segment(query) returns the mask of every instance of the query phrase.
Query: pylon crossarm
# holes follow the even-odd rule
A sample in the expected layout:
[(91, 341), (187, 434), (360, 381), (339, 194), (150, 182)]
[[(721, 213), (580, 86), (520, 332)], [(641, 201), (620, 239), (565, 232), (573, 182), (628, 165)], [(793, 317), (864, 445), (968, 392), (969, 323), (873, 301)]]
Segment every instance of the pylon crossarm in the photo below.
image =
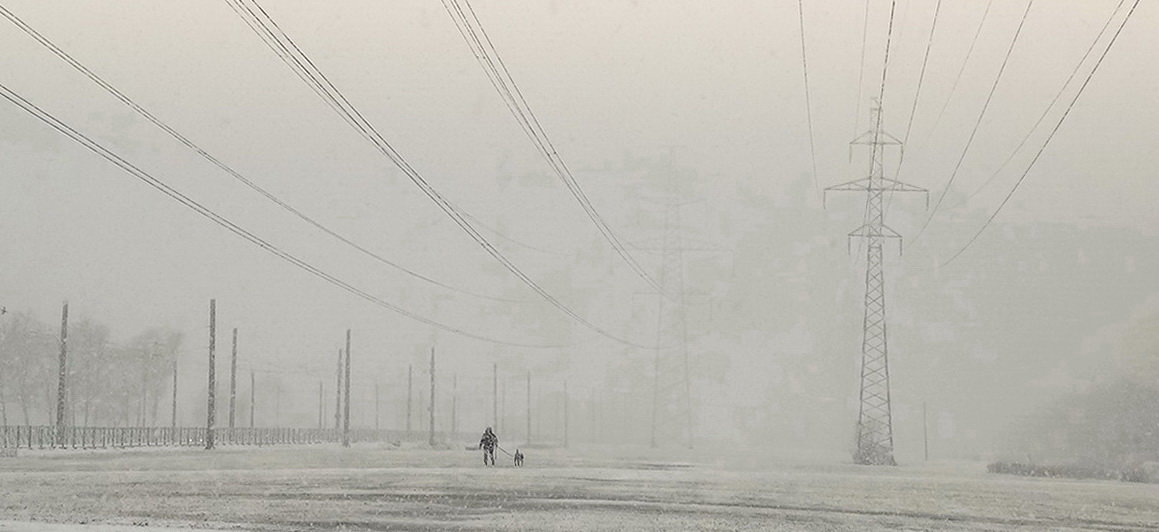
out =
[[(850, 145), (863, 144), (871, 143), (873, 136), (873, 131), (869, 130), (859, 135), (849, 142)], [(870, 142), (866, 142), (867, 138)]]
[(881, 131), (875, 140), (874, 130), (869, 130), (851, 140), (849, 145), (903, 145), (902, 141), (888, 132)]
[(899, 245), (899, 256), (901, 256), (903, 252), (904, 241), (901, 235), (891, 228), (882, 224), (883, 231), (887, 233), (884, 237), (889, 238), (896, 239)]
[[(899, 244), (899, 257), (902, 253), (903, 240), (902, 236), (890, 227), (883, 225), (877, 225), (865, 224), (852, 232), (848, 233), (849, 241), (853, 238), (876, 238), (895, 239)], [(847, 249), (851, 247), (847, 241)]]
[(825, 192), (832, 191), (844, 191), (865, 192), (870, 190), (871, 183), (869, 178), (860, 178), (855, 180), (850, 181), (831, 186), (824, 189)]
[(928, 193), (928, 189), (920, 187), (892, 179), (886, 178), (882, 178), (881, 181), (887, 185), (882, 187), (882, 190), (892, 192), (919, 192)]
[(849, 237), (868, 238), (874, 237), (883, 238), (900, 239), (901, 235), (889, 227), (884, 225), (865, 224), (847, 234)]
[(928, 195), (928, 189), (919, 187), (895, 180), (887, 178), (862, 178), (824, 188), (824, 192), (833, 191), (868, 192), (870, 191), (893, 192), (920, 192)]
[(929, 205), (929, 192), (927, 188), (919, 187), (888, 178), (883, 178), (882, 182), (886, 184), (882, 189), (889, 192), (916, 192), (924, 194), (925, 207), (928, 211)]

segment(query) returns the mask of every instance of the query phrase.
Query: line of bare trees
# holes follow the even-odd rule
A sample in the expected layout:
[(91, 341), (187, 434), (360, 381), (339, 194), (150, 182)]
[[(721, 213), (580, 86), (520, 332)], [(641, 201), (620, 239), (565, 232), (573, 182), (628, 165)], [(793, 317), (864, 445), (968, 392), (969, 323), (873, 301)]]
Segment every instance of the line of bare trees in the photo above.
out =
[[(174, 362), (182, 344), (182, 334), (163, 327), (150, 328), (122, 343), (112, 342), (108, 327), (91, 319), (70, 320), (68, 333), (67, 396), (66, 409), (67, 423), (72, 426), (144, 426), (170, 423), (162, 407), (169, 406), (168, 394)], [(27, 311), (19, 311), (0, 316), (0, 425), (52, 424), (55, 420), (60, 343), (58, 326), (44, 323)]]

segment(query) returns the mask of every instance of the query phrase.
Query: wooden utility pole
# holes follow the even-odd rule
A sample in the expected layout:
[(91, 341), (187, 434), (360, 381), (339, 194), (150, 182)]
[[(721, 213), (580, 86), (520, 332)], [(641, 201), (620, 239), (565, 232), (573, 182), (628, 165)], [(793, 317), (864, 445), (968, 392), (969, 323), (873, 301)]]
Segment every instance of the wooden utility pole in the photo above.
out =
[(493, 404), (493, 427), (497, 432), (499, 429), (498, 399), (498, 388), (497, 367), (497, 363), (493, 363)]
[(235, 427), (235, 413), (236, 391), (237, 350), (237, 328), (232, 328), (232, 350), (231, 361), (229, 411), (229, 428), (232, 429)]
[(429, 445), (433, 447), (435, 444), (435, 407), (436, 399), (435, 376), (435, 349), (432, 345), (430, 356), (430, 390), (429, 413)]
[(142, 382), (138, 425), (142, 427), (147, 426), (148, 373), (149, 356), (149, 352), (143, 349), (141, 354), (142, 358)]
[(274, 375), (273, 378), (275, 385), (275, 411), (274, 426), (278, 427), (282, 426), (280, 416), (280, 407), (281, 385), (281, 380), (279, 375)]
[(65, 415), (66, 409), (67, 379), (67, 348), (68, 326), (68, 304), (65, 300), (62, 309), (59, 362), (58, 375), (58, 386), (56, 416), (56, 438), (58, 443), (63, 443), (64, 436), (66, 425), (66, 419)]
[(256, 394), (256, 381), (254, 372), (251, 368), (250, 376), (251, 374), (251, 387), (250, 418), (250, 428), (255, 428), (255, 416)]
[(210, 299), (209, 326), (209, 346), (207, 410), (207, 429), (205, 441), (207, 451), (214, 448), (215, 403), (215, 329), (216, 325), (215, 320), (215, 299)]
[[(657, 448), (657, 440), (656, 436), (657, 428), (657, 414), (659, 406), (659, 387), (660, 349), (655, 349), (654, 354), (653, 375), (651, 420), (650, 441), (650, 447), (654, 449)], [(664, 293), (659, 293), (661, 307), (663, 304)], [(662, 313), (658, 313), (661, 318), (657, 318), (662, 320)]]
[(171, 428), (175, 430), (177, 426), (177, 395), (178, 375), (177, 362), (175, 358), (173, 365), (172, 385), (171, 416)]
[(412, 429), (412, 409), (413, 387), (413, 365), (408, 365), (408, 384), (407, 388), (408, 392), (407, 399), (406, 426), (406, 430), (408, 436)]
[(568, 423), (568, 390), (567, 381), (565, 380), (563, 384), (563, 444), (564, 448), (567, 448), (569, 444)]
[(351, 355), (350, 351), (351, 341), (351, 330), (347, 328), (346, 333), (345, 360), (345, 367), (344, 384), (345, 388), (343, 424), (343, 447), (350, 447), (350, 439), (349, 435), (350, 427), (350, 383)]
[(527, 418), (526, 422), (527, 428), (527, 435), (526, 439), (529, 444), (531, 441), (532, 416), (531, 399), (531, 372), (528, 370), (526, 379), (527, 385), (527, 393), (526, 397), (527, 411)]
[(591, 395), (589, 405), (591, 417), (591, 438), (592, 442), (599, 442), (598, 421), (598, 404), (596, 398), (596, 388), (593, 386), (591, 390)]
[(923, 419), (923, 441), (924, 457), (924, 461), (928, 462), (929, 458), (929, 454), (927, 422), (927, 406), (924, 400), (922, 405)]
[(457, 373), (453, 373), (453, 377), (451, 411), (451, 425), (450, 432), (452, 439), (457, 430)]
[(336, 393), (335, 420), (334, 427), (336, 431), (341, 429), (342, 388), (342, 384), (343, 380), (342, 376), (343, 364), (343, 350), (339, 347), (338, 352), (337, 366)]

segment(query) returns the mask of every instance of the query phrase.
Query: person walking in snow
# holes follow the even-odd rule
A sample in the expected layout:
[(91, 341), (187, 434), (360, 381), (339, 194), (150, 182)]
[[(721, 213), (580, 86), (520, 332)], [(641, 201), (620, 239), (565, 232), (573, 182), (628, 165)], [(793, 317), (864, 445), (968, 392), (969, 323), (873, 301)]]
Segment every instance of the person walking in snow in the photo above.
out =
[(494, 466), (495, 464), (495, 450), (498, 445), (498, 438), (493, 431), (491, 427), (487, 427), (483, 434), (479, 445), (483, 452), (484, 464)]

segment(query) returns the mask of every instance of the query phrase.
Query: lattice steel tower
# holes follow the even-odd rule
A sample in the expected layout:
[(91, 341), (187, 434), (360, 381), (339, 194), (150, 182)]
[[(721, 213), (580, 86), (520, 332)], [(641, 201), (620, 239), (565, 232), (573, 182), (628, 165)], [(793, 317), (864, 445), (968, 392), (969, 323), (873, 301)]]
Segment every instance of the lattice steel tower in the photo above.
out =
[(693, 448), (693, 417), (692, 412), (685, 289), (684, 254), (686, 249), (681, 241), (682, 224), (680, 210), (686, 203), (671, 201), (664, 205), (665, 211), (664, 231), (659, 250), (661, 257), (661, 268), (658, 281), (663, 291), (657, 293), (657, 348), (654, 354), (652, 407), (650, 444), (654, 449), (663, 441), (682, 441), (687, 448)]
[(881, 101), (876, 101), (872, 113), (872, 129), (856, 137), (850, 144), (871, 147), (871, 169), (868, 177), (826, 188), (826, 192), (833, 191), (863, 192), (867, 194), (864, 225), (848, 234), (850, 242), (854, 237), (865, 239), (867, 246), (859, 416), (857, 426), (857, 446), (854, 456), (855, 463), (870, 465), (896, 465), (893, 454), (893, 441), (888, 360), (883, 249), (883, 244), (889, 239), (898, 239), (900, 253), (901, 235), (884, 224), (885, 211), (884, 198), (886, 192), (922, 192), (928, 194), (928, 190), (885, 177), (884, 168), (885, 148), (893, 146), (903, 149), (901, 140), (881, 130)]

